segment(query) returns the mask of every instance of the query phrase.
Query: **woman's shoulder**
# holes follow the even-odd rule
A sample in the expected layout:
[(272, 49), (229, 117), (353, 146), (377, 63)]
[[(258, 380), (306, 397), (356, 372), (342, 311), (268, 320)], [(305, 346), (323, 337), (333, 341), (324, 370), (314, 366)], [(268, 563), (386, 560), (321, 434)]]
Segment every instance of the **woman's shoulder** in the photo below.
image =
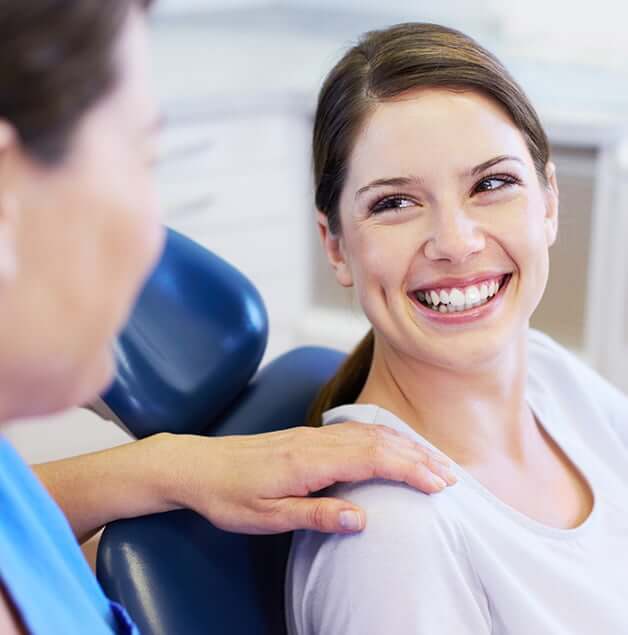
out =
[[(367, 514), (367, 528), (363, 533), (363, 541), (373, 540), (377, 542), (382, 533), (402, 541), (407, 531), (412, 541), (419, 534), (452, 538), (460, 528), (461, 511), (460, 500), (466, 496), (461, 491), (467, 487), (463, 481), (437, 494), (428, 495), (403, 483), (381, 479), (372, 479), (367, 481), (352, 483), (339, 483), (326, 490), (324, 494), (347, 500), (363, 508)], [(350, 420), (390, 427), (411, 440), (432, 447), (429, 442), (394, 414), (385, 409), (373, 404), (347, 404), (328, 411), (324, 414), (324, 424), (328, 425)], [(440, 528), (440, 532), (433, 532), (436, 527)]]
[(545, 334), (531, 329), (529, 339), (528, 399), (546, 424), (552, 426), (554, 434), (560, 433), (561, 427), (567, 438), (574, 438), (574, 431), (590, 450), (594, 450), (607, 463), (615, 456), (618, 465), (625, 464), (625, 452), (628, 445), (628, 397), (572, 352), (564, 348)]
[(460, 484), (438, 494), (428, 495), (418, 491), (405, 484), (377, 479), (353, 484), (346, 483), (338, 484), (327, 490), (323, 494), (346, 500), (361, 507), (366, 515), (366, 527), (361, 533), (352, 535), (325, 535), (314, 532), (296, 532), (293, 549), (301, 558), (310, 563), (318, 559), (325, 561), (331, 559), (348, 564), (365, 557), (378, 561), (383, 557), (389, 562), (401, 562), (418, 558), (434, 557), (445, 552), (455, 552), (464, 548), (463, 526), (459, 501), (460, 493), (464, 486)]
[(295, 532), (286, 582), (288, 624), (292, 625), (292, 634), (328, 633), (403, 632), (406, 627), (417, 633), (412, 625), (428, 623), (433, 616), (447, 610), (457, 589), (464, 589), (473, 596), (469, 606), (481, 606), (482, 591), (470, 557), (455, 491), (461, 487), (460, 483), (440, 494), (426, 495), (403, 484), (374, 480), (359, 484), (343, 484), (333, 487), (329, 493), (359, 505), (365, 510), (367, 522), (365, 528), (360, 534), (344, 535), (327, 535), (309, 531)]
[(529, 363), (528, 382), (531, 390), (558, 397), (566, 397), (575, 402), (580, 400), (605, 406), (609, 403), (626, 402), (626, 396), (597, 372), (583, 359), (574, 352), (564, 347), (547, 335), (531, 328), (528, 335), (529, 350)]
[(620, 393), (585, 361), (574, 352), (562, 346), (548, 335), (530, 328), (528, 340), (529, 345), (528, 380), (529, 391), (538, 398), (550, 399), (562, 403), (569, 401), (574, 403), (579, 402), (588, 407), (616, 399)]
[(557, 342), (557, 341), (547, 334), (531, 327), (528, 331), (528, 348), (530, 361), (533, 368), (541, 366), (560, 367), (564, 369), (565, 366), (580, 366), (579, 361), (576, 355)]

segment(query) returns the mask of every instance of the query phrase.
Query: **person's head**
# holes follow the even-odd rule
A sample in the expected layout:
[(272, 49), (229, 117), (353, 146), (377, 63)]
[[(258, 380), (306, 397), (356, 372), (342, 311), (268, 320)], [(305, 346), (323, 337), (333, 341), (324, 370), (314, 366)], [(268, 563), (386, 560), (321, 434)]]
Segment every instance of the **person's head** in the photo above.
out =
[(374, 341), (391, 354), (454, 370), (468, 370), (489, 362), (509, 347), (525, 329), (544, 291), (548, 273), (548, 250), (557, 232), (557, 188), (546, 135), (527, 97), (497, 59), (464, 34), (438, 25), (409, 23), (366, 34), (333, 68), (320, 91), (313, 136), (315, 195), (320, 233), (339, 284), (353, 288), (374, 330), (322, 394), (314, 419), (322, 408), (357, 397), (369, 371)]
[(155, 150), (156, 107), (149, 86), (144, 13), (151, 0), (0, 0), (0, 117), (0, 387), (0, 418), (39, 414), (87, 402), (109, 383), (113, 369), (112, 345), (147, 274), (154, 265), (164, 241), (150, 166)]

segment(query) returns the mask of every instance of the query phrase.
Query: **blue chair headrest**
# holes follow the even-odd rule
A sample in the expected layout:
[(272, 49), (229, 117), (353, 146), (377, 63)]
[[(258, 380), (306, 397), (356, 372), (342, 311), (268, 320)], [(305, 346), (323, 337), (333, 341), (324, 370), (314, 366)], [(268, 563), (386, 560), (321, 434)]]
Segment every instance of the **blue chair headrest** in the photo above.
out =
[(117, 377), (102, 399), (133, 435), (140, 438), (159, 432), (199, 433), (223, 412), (246, 386), (258, 367), (266, 346), (268, 330), (267, 314), (261, 297), (249, 280), (232, 266), (193, 241), (169, 228), (164, 252), (158, 265), (142, 291), (129, 320), (116, 345)]
[[(246, 536), (221, 531), (193, 512), (181, 510), (114, 522), (107, 526), (102, 536), (98, 553), (97, 576), (108, 597), (124, 605), (142, 632), (148, 635), (166, 635), (182, 633), (186, 635), (226, 634), (235, 635), (286, 635), (284, 616), (284, 582), (291, 534), (272, 536)], [(228, 409), (207, 427), (205, 434), (217, 435), (262, 433), (304, 424), (308, 408), (322, 385), (332, 377), (344, 359), (343, 353), (329, 349), (306, 347), (288, 352), (264, 367)]]

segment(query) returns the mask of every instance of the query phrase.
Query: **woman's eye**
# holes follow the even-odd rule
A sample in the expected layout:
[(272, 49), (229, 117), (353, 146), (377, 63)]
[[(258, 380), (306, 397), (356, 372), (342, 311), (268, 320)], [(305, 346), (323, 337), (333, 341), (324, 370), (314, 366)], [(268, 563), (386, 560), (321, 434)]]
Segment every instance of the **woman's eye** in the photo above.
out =
[(474, 188), (474, 193), (490, 192), (506, 188), (515, 184), (519, 183), (518, 179), (505, 175), (500, 176), (494, 176), (488, 177), (480, 181)]
[(375, 204), (372, 208), (372, 213), (377, 213), (390, 210), (397, 210), (416, 205), (416, 204), (413, 200), (399, 196), (392, 196), (384, 199)]

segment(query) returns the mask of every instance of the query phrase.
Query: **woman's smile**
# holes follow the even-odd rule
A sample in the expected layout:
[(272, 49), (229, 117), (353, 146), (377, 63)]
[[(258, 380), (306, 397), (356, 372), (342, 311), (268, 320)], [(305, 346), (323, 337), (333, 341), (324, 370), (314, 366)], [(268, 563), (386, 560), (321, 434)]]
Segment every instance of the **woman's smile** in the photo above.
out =
[(473, 280), (454, 282), (442, 281), (434, 285), (409, 292), (408, 295), (413, 305), (422, 315), (433, 321), (445, 324), (461, 324), (481, 319), (493, 314), (502, 305), (502, 298), (511, 279), (513, 274), (508, 274), (476, 276)]

